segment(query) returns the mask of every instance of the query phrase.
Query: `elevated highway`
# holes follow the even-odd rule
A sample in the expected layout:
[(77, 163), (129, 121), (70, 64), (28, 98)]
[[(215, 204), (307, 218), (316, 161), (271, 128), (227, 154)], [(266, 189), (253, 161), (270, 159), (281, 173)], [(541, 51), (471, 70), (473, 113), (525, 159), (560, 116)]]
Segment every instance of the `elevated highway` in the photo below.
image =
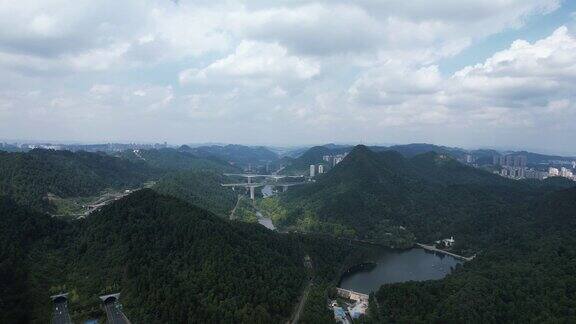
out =
[[(224, 173), (225, 176), (236, 177), (242, 177), (247, 179), (247, 182), (220, 184), (224, 187), (231, 187), (233, 188), (240, 187), (248, 189), (250, 193), (250, 197), (253, 201), (255, 198), (255, 188), (265, 186), (282, 187), (283, 191), (287, 191), (288, 188), (292, 186), (303, 185), (309, 183), (308, 181), (304, 181), (304, 176), (271, 175), (255, 174), (246, 174)], [(287, 178), (298, 178), (303, 179), (303, 181), (297, 182), (281, 182), (278, 180)], [(259, 182), (252, 182), (252, 178), (264, 178), (264, 180)]]

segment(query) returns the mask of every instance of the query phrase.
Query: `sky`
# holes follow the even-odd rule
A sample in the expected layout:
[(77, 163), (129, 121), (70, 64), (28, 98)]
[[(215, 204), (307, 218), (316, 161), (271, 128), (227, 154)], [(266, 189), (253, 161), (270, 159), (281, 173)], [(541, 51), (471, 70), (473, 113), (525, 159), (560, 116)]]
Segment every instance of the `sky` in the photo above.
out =
[(317, 143), (403, 143), (422, 142), (471, 148), (488, 147), (576, 154), (576, 0), (422, 0), (400, 1), (370, 0), (253, 0), (249, 1), (223, 0), (122, 0), (9, 0), (0, 2), (0, 139), (91, 142), (165, 142), (173, 144), (210, 142), (267, 145), (299, 145)]

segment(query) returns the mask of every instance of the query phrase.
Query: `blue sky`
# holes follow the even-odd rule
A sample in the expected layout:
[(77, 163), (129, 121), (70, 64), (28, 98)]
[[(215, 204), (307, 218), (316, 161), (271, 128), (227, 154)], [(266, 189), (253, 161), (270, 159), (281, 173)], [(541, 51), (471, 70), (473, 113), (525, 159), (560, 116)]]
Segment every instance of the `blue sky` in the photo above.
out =
[(332, 142), (349, 143), (400, 143), (423, 142), (466, 147), (528, 148), (539, 151), (575, 154), (576, 87), (576, 2), (556, 0), (452, 0), (430, 1), (330, 0), (222, 1), (100, 0), (27, 0), (0, 3), (0, 138), (30, 140), (100, 142), (169, 142), (174, 144), (208, 142), (280, 145), (294, 145)]
[(574, 25), (574, 13), (576, 13), (576, 2), (563, 0), (559, 9), (545, 15), (536, 15), (528, 17), (526, 23), (518, 28), (509, 28), (501, 32), (485, 38), (474, 45), (464, 50), (459, 54), (454, 57), (448, 58), (440, 62), (441, 69), (444, 74), (451, 74), (469, 65), (484, 61), (488, 58), (495, 52), (506, 49), (514, 40), (523, 39), (533, 42), (549, 35), (561, 25)]

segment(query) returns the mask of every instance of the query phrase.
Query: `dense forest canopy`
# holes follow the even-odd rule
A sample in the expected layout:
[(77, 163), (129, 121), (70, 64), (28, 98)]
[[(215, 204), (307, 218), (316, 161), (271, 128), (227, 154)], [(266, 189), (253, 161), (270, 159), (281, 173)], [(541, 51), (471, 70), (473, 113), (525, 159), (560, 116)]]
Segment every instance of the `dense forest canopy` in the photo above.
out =
[(300, 292), (306, 276), (303, 265), (303, 253), (294, 240), (267, 230), (262, 226), (225, 221), (206, 211), (171, 197), (159, 195), (148, 189), (143, 189), (96, 212), (87, 219), (68, 223), (23, 209), (8, 200), (2, 200), (1, 239), (3, 246), (1, 267), (3, 291), (15, 292), (0, 303), (3, 322), (37, 321), (44, 322), (50, 315), (49, 295), (62, 289), (71, 293), (70, 309), (74, 318), (79, 319), (100, 314), (97, 295), (118, 290), (121, 294), (126, 313), (135, 322), (155, 323), (178, 322), (279, 322), (288, 318)]
[(242, 168), (246, 168), (249, 166), (265, 165), (275, 161), (279, 158), (277, 154), (266, 147), (261, 146), (251, 147), (253, 146), (235, 145), (212, 145), (208, 146), (193, 147), (185, 146), (180, 147), (180, 151), (188, 152), (200, 157), (209, 158), (216, 158)]
[(223, 172), (226, 171), (231, 172), (240, 170), (223, 160), (216, 157), (204, 157), (196, 155), (187, 150), (167, 148), (161, 149), (135, 150), (129, 150), (121, 152), (119, 156), (125, 159), (136, 162), (143, 163), (160, 170), (169, 171), (202, 170), (215, 170)]
[[(361, 321), (410, 323), (513, 322), (567, 322), (576, 316), (575, 242), (576, 220), (576, 189), (571, 181), (559, 179), (513, 181), (459, 163), (446, 152), (419, 152), (424, 146), (415, 146), (402, 153), (387, 149), (375, 151), (358, 145), (337, 166), (308, 185), (293, 188), (277, 197), (242, 202), (251, 208), (251, 217), (237, 217), (254, 221), (256, 209), (268, 215), (281, 230), (294, 230), (299, 233), (276, 233), (259, 225), (225, 220), (236, 203), (237, 193), (220, 185), (227, 180), (222, 173), (240, 171), (217, 156), (197, 156), (185, 149), (125, 151), (118, 158), (96, 153), (39, 150), (0, 154), (0, 287), (0, 323), (46, 322), (52, 312), (48, 296), (61, 291), (70, 292), (70, 309), (74, 320), (105, 317), (96, 296), (119, 291), (125, 311), (133, 322), (159, 323), (174, 322), (287, 322), (304, 287), (308, 287), (309, 298), (300, 317), (302, 323), (329, 323), (334, 320), (326, 304), (341, 273), (353, 265), (371, 259), (372, 250), (347, 239), (358, 239), (395, 247), (411, 247), (415, 241), (427, 243), (450, 236), (456, 237), (455, 253), (478, 256), (441, 281), (384, 285), (372, 298), (370, 317)], [(44, 197), (49, 193), (63, 197), (94, 194), (105, 188), (134, 188), (153, 178), (157, 182), (151, 189), (141, 189), (79, 220), (66, 221), (40, 213), (51, 209)], [(319, 159), (328, 151), (347, 147), (313, 149), (306, 158)], [(311, 256), (311, 270), (303, 265), (304, 256)]]
[(301, 155), (294, 159), (287, 161), (287, 165), (285, 169), (283, 169), (282, 173), (287, 174), (308, 174), (310, 165), (316, 165), (321, 164), (325, 166), (326, 171), (331, 168), (331, 165), (327, 162), (323, 160), (323, 156), (342, 154), (350, 151), (351, 147), (335, 147), (319, 146), (315, 146), (305, 151), (302, 155)]
[(157, 171), (142, 163), (135, 163), (103, 154), (82, 152), (76, 152), (36, 149), (26, 153), (12, 153), (0, 152), (0, 195), (5, 195), (11, 197), (19, 203), (40, 211), (47, 211), (51, 209), (46, 197), (48, 193), (64, 198), (69, 197), (93, 195), (106, 188), (132, 188), (140, 186), (146, 181), (159, 176)]
[(517, 204), (540, 196), (545, 192), (573, 185), (573, 183), (552, 179), (535, 183), (512, 181), (487, 172), (461, 164), (449, 156), (430, 152), (407, 158), (395, 151), (375, 152), (364, 146), (357, 146), (346, 158), (327, 174), (318, 178), (317, 183), (292, 189), (280, 198), (280, 208), (284, 214), (283, 225), (288, 228), (294, 228), (310, 232), (325, 232), (337, 235), (370, 240), (391, 246), (411, 246), (416, 239), (422, 242), (429, 242), (454, 235), (466, 237), (458, 248), (463, 250), (474, 248), (475, 242), (488, 238), (483, 221), (490, 222), (489, 217), (494, 217)]
[(548, 194), (534, 202), (505, 213), (485, 224), (494, 233), (492, 239), (481, 242), (482, 251), (476, 259), (441, 281), (415, 282), (382, 286), (375, 296), (378, 302), (373, 304), (371, 322), (418, 323), (461, 323), (470, 322), (493, 323), (567, 323), (573, 321), (576, 316), (576, 240), (574, 234), (576, 230), (576, 187)]
[(231, 181), (226, 177), (216, 171), (205, 171), (189, 170), (170, 173), (163, 177), (154, 185), (153, 189), (158, 192), (167, 195), (173, 196), (212, 212), (223, 217), (228, 217), (236, 202), (238, 194), (229, 187), (222, 187), (221, 184)]

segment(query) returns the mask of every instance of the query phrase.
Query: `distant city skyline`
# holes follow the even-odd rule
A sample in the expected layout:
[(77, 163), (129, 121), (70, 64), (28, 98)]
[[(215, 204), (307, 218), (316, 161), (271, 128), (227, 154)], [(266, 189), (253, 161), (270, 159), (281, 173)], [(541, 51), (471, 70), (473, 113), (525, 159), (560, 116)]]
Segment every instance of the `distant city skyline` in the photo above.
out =
[(321, 143), (370, 144), (392, 144), (426, 143), (471, 149), (525, 150), (549, 154), (576, 155), (576, 1), (556, 0), (458, 1), (454, 0), (401, 2), (336, 0), (259, 1), (117, 1), (27, 0), (19, 2), (7, 1), (0, 4), (0, 138), (30, 141), (93, 143), (221, 143), (274, 146), (303, 146)]
[[(540, 149), (520, 147), (516, 148), (508, 147), (477, 147), (455, 146), (446, 145), (439, 143), (332, 143), (320, 143), (298, 144), (283, 145), (279, 144), (253, 143), (231, 143), (209, 142), (200, 142), (196, 143), (192, 142), (174, 143), (166, 142), (168, 147), (176, 147), (184, 145), (196, 146), (208, 146), (215, 145), (219, 146), (232, 145), (239, 145), (255, 147), (261, 146), (273, 149), (289, 149), (308, 148), (316, 146), (332, 145), (353, 146), (359, 145), (374, 146), (382, 146), (386, 147), (399, 145), (422, 144), (427, 144), (461, 149), (469, 151), (480, 150), (494, 150), (502, 153), (511, 152), (518, 152), (523, 151), (540, 154), (551, 155), (555, 155), (567, 157), (576, 157), (576, 152), (568, 152), (548, 151)], [(0, 139), (0, 145), (4, 143), (9, 144), (16, 144), (20, 145), (31, 144), (73, 145), (99, 145), (112, 144), (127, 145), (131, 144), (142, 145), (155, 145), (153, 144), (163, 145), (164, 141), (144, 141), (140, 142), (136, 141), (99, 142), (63, 141), (37, 140)]]

